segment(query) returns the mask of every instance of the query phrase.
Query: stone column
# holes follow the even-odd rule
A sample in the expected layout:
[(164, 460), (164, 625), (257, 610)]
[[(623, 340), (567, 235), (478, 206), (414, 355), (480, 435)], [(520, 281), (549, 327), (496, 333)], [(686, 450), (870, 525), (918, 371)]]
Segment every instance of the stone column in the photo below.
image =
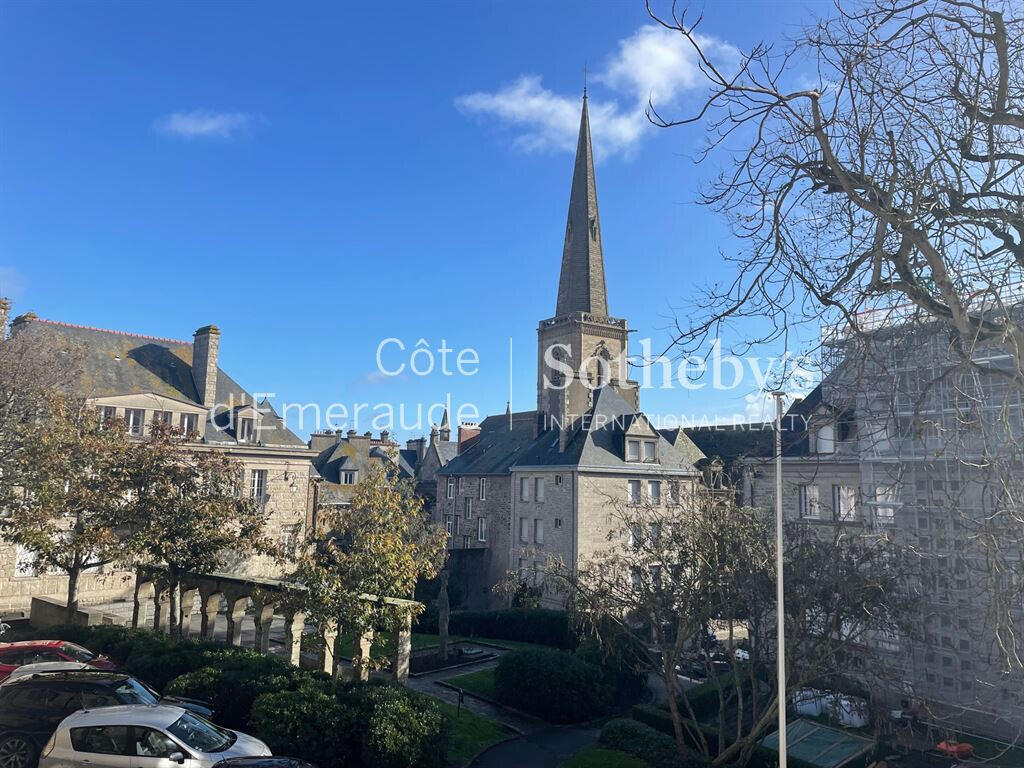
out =
[(323, 669), (325, 672), (333, 676), (336, 672), (335, 655), (335, 643), (337, 639), (337, 622), (331, 621), (324, 626), (322, 631), (324, 640)]
[(200, 593), (200, 602), (201, 618), (200, 635), (203, 640), (212, 641), (214, 638), (216, 619), (218, 613), (221, 596), (220, 592), (212, 592), (205, 590)]
[(263, 654), (269, 654), (270, 636), (270, 632), (274, 616), (273, 610), (275, 606), (257, 603), (254, 607), (255, 611), (254, 617), (255, 627), (255, 647), (257, 651)]
[(394, 649), (392, 661), (392, 676), (395, 681), (402, 684), (407, 684), (409, 675), (409, 667), (411, 654), (412, 612), (408, 612), (400, 619), (400, 623), (394, 634)]
[(371, 652), (374, 635), (374, 630), (371, 628), (364, 631), (357, 639), (355, 654), (352, 661), (354, 673), (356, 678), (364, 682), (368, 680), (371, 663)]
[(227, 596), (227, 634), (226, 641), (228, 645), (237, 646), (241, 646), (241, 640), (242, 624), (245, 614), (248, 597)]
[(182, 637), (187, 638), (193, 636), (192, 627), (192, 618), (194, 614), (194, 604), (199, 590), (193, 587), (182, 589), (179, 607)]
[(285, 630), (286, 634), (285, 647), (291, 664), (297, 667), (301, 665), (301, 640), (305, 624), (305, 614), (302, 612), (296, 612), (285, 616)]
[(142, 600), (141, 595), (143, 588), (149, 584), (138, 572), (136, 575), (133, 597), (133, 610), (131, 626), (137, 629), (144, 620), (144, 614), (142, 608)]
[(153, 627), (154, 631), (161, 632), (167, 632), (169, 628), (169, 603), (167, 590), (159, 585), (154, 585), (154, 590), (152, 598), (154, 608)]

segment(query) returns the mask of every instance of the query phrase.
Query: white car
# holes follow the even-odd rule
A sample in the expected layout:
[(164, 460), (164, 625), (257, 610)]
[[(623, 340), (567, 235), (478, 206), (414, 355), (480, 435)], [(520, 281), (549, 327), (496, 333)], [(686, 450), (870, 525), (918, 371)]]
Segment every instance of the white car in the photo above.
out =
[(20, 677), (28, 676), (33, 674), (42, 673), (66, 671), (88, 671), (94, 668), (85, 663), (75, 662), (57, 661), (59, 662), (43, 662), (27, 664), (15, 668), (0, 684), (1, 685), (5, 684)]
[(41, 753), (39, 768), (83, 768), (90, 765), (99, 768), (210, 768), (216, 763), (227, 758), (271, 756), (271, 752), (265, 743), (251, 736), (219, 727), (181, 707), (167, 706), (124, 705), (77, 711), (64, 719)]

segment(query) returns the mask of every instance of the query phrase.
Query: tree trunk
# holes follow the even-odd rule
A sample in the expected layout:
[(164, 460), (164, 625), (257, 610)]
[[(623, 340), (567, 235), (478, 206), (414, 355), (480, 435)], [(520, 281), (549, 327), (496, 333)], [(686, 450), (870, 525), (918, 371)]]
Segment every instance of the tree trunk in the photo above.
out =
[(66, 623), (71, 626), (74, 622), (78, 608), (79, 596), (79, 586), (81, 571), (81, 567), (76, 564), (71, 567), (68, 571), (68, 583), (66, 609)]
[(170, 573), (169, 584), (168, 607), (168, 632), (171, 638), (176, 640), (180, 638), (179, 604), (180, 592), (180, 578), (173, 568)]
[(448, 659), (450, 605), (448, 593), (448, 571), (446, 569), (441, 572), (441, 582), (438, 597), (438, 611), (439, 655), (442, 660)]

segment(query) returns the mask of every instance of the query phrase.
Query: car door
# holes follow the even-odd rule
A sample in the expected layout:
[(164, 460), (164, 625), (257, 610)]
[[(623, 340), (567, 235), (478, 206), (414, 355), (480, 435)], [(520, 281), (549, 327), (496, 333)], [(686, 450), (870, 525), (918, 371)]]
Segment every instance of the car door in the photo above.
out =
[[(190, 751), (179, 744), (172, 738), (159, 730), (135, 725), (129, 750), (132, 754), (131, 768), (200, 768), (201, 762), (195, 759)], [(184, 762), (180, 763), (170, 759), (176, 753), (184, 756)]]
[(104, 725), (74, 728), (70, 730), (71, 752), (60, 756), (61, 765), (70, 768), (131, 768), (131, 756), (128, 752), (131, 728), (126, 725)]

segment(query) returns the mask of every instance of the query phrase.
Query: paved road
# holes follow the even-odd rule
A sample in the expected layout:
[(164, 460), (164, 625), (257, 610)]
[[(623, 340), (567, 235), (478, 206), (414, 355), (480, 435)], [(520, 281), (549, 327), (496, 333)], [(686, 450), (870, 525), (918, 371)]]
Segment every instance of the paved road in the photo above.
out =
[(470, 764), (470, 768), (555, 768), (579, 750), (596, 742), (599, 732), (597, 728), (578, 728), (546, 726), (517, 738), (497, 745), (486, 751)]

